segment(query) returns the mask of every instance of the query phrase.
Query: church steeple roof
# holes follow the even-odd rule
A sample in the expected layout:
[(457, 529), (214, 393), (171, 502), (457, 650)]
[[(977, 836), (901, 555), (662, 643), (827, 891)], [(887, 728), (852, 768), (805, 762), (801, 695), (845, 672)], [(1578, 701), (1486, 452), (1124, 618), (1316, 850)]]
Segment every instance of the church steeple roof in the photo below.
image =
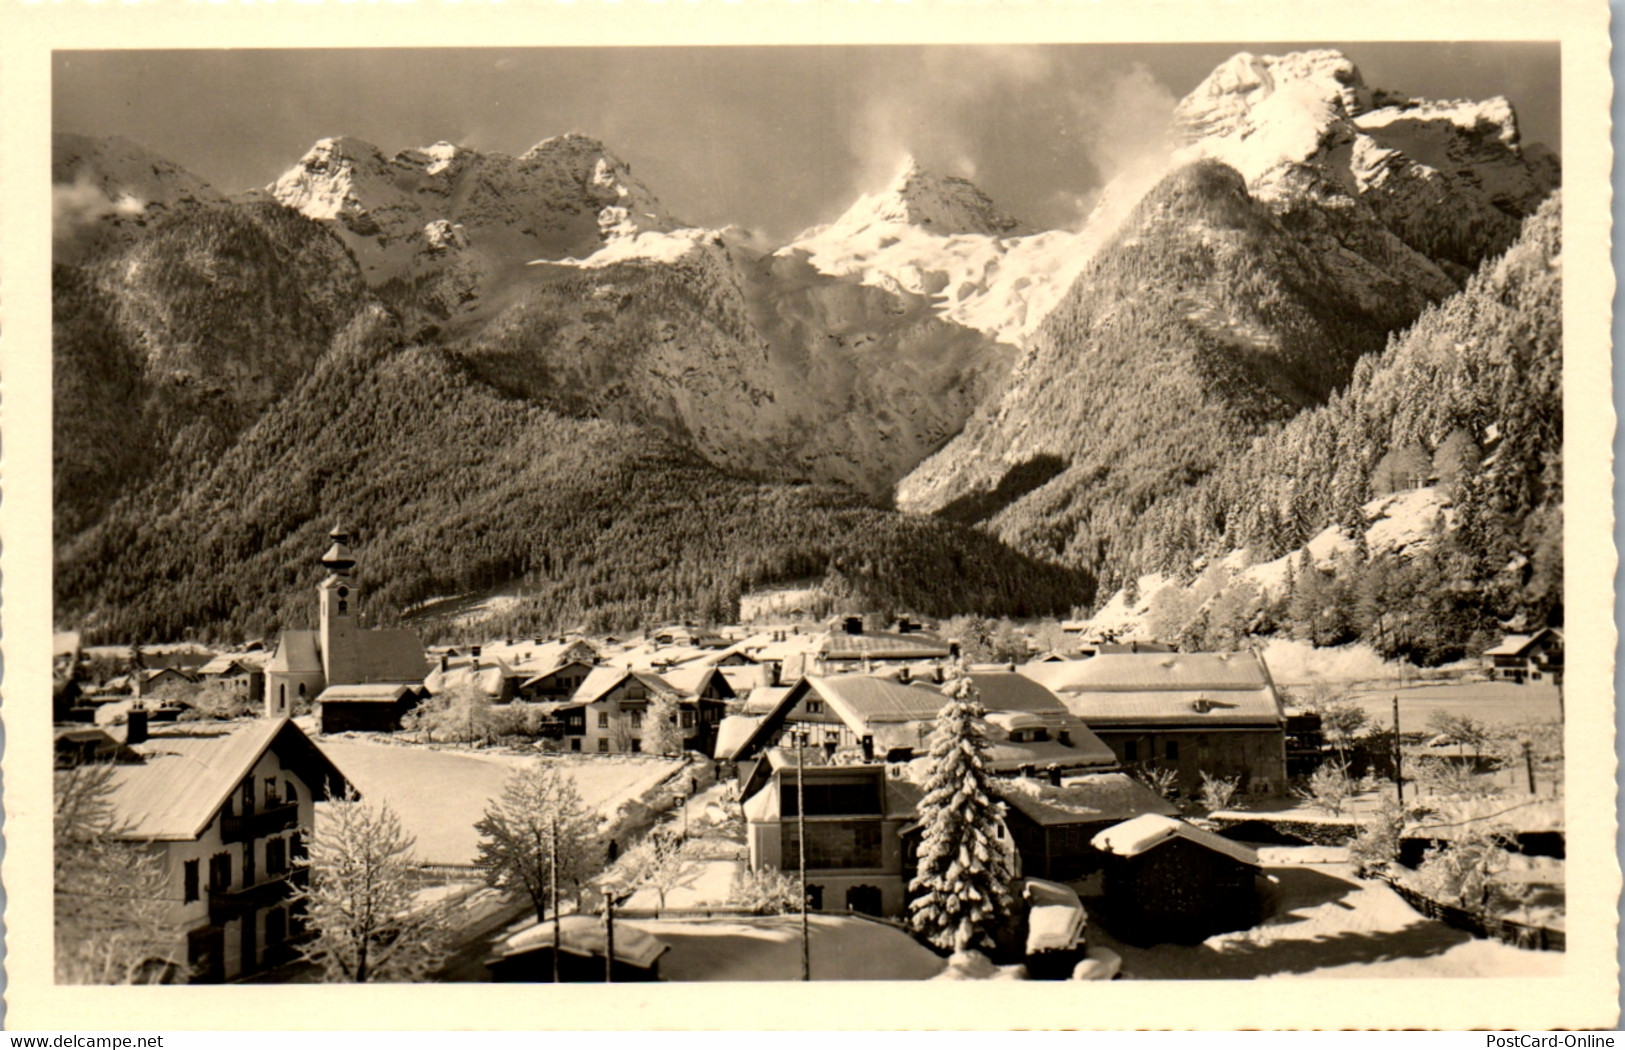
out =
[(329, 535), (333, 542), (321, 559), (322, 565), (335, 574), (345, 574), (355, 567), (356, 561), (348, 547), (349, 532), (341, 527), (335, 527)]

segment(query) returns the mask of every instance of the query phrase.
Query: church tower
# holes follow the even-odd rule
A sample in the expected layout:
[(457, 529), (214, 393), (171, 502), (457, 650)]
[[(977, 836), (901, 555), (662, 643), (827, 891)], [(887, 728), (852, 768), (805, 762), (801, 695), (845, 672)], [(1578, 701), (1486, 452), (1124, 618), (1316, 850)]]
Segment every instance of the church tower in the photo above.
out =
[(357, 649), (359, 628), (358, 624), (359, 592), (353, 573), (356, 562), (348, 547), (349, 533), (339, 526), (330, 533), (331, 545), (320, 561), (329, 573), (319, 586), (319, 641), (326, 686), (352, 684), (360, 680)]

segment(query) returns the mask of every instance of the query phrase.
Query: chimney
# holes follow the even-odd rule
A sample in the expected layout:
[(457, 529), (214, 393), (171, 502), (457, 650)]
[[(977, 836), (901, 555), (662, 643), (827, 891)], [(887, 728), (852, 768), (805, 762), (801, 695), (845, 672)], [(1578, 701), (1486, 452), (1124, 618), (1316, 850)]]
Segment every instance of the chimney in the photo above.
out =
[(942, 684), (944, 680), (944, 672), (940, 662), (933, 668), (933, 681), (937, 684)]
[(1036, 774), (1036, 767), (1031, 764), (1025, 764), (1019, 767), (1018, 773), (1023, 778), (1033, 778)]
[(906, 665), (900, 668), (899, 675), (899, 682), (903, 684), (909, 684), (912, 679), (912, 673), (910, 668)]
[(470, 655), (477, 660), (481, 654), (481, 646), (475, 645), (470, 648)]
[(148, 738), (148, 712), (143, 708), (133, 708), (128, 712), (126, 727), (126, 745), (133, 745), (146, 742)]
[(1057, 766), (1052, 765), (1045, 769), (1051, 786), (1060, 787), (1062, 782), (1062, 770)]
[(782, 666), (782, 661), (773, 661), (769, 663), (770, 673), (770, 686), (777, 687), (781, 684)]
[(439, 661), (439, 667), (442, 672), (446, 672), (449, 668), (449, 657), (445, 654), (441, 654)]

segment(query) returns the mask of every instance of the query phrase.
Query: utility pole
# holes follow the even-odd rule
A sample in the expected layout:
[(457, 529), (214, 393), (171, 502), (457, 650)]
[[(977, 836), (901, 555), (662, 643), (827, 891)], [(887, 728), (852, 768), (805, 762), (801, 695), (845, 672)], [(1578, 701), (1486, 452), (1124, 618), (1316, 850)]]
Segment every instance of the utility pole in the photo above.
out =
[[(605, 983), (613, 983), (614, 938), (613, 933), (613, 911), (615, 903), (615, 888), (612, 877), (603, 884), (606, 930)], [(612, 867), (618, 857), (618, 843), (611, 838), (607, 850), (608, 865)]]
[(561, 942), (561, 927), (559, 910), (557, 862), (558, 838), (556, 813), (554, 819), (550, 821), (551, 829), (551, 845), (549, 859), (549, 869), (551, 904), (554, 928), (554, 949), (552, 963), (552, 974), (554, 984), (560, 983), (560, 962), (559, 957)]
[(1529, 793), (1535, 796), (1536, 790), (1532, 750), (1532, 742), (1525, 739), (1522, 743), (1523, 756), (1525, 760)]
[(800, 729), (795, 732), (797, 768), (797, 819), (798, 865), (801, 900), (802, 966), (802, 981), (810, 982), (810, 945), (806, 872), (804, 791), (803, 786), (804, 747), (806, 740), (806, 730)]
[(1397, 692), (1392, 699), (1394, 743), (1393, 748), (1394, 774), (1398, 805), (1403, 809), (1404, 798), (1403, 789), (1402, 751), (1400, 731), (1399, 706)]

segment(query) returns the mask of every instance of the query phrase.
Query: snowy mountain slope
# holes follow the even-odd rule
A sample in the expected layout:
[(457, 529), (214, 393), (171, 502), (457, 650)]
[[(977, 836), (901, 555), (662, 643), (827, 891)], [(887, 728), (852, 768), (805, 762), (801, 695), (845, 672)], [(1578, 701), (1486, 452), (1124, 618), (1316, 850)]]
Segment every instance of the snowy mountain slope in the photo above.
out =
[[(1136, 516), (1163, 495), (1203, 477), (1234, 442), (1325, 398), (1348, 379), (1358, 358), (1460, 287), (1470, 267), (1504, 249), (1556, 180), (1556, 169), (1539, 150), (1523, 150), (1506, 101), (1429, 104), (1370, 90), (1352, 63), (1335, 51), (1271, 57), (1239, 55), (1220, 66), (1174, 110), (1182, 139), (1174, 173), (1140, 202), (1036, 329), (1000, 398), (977, 411), (963, 432), (898, 484), (899, 507), (984, 522), (1020, 547), (1100, 568), (1130, 541)], [(1190, 444), (1169, 436), (1195, 427)]]
[(890, 292), (820, 273), (796, 256), (763, 255), (726, 234), (683, 230), (621, 239), (584, 259), (532, 266), (537, 283), (459, 345), (464, 356), (496, 385), (571, 414), (651, 424), (724, 468), (756, 476), (840, 482), (876, 498), (886, 498), (894, 481), (955, 433), (1008, 366), (1009, 350), (978, 333), (935, 317), (929, 299), (902, 291)]
[(806, 231), (779, 251), (780, 256), (802, 256), (821, 273), (853, 278), (876, 288), (932, 297), (939, 315), (1013, 345), (1021, 345), (1086, 264), (1093, 239), (1067, 231), (1026, 232), (1016, 221), (998, 212), (986, 195), (967, 180), (928, 173), (910, 157), (884, 190), (860, 198), (836, 222)]
[(168, 214), (226, 200), (223, 196), (194, 174), (124, 138), (103, 139), (58, 132), (52, 136), (52, 177), (53, 235), (56, 263), (74, 263), (110, 243), (127, 243), (149, 225)]
[(1460, 280), (1486, 258), (1504, 250), (1517, 235), (1520, 223), (1559, 182), (1557, 160), (1541, 146), (1524, 149), (1512, 105), (1501, 96), (1480, 102), (1415, 100), (1368, 87), (1356, 66), (1339, 51), (1321, 50), (1276, 57), (1240, 53), (1220, 66), (1176, 107), (1175, 124), (1187, 143), (1178, 161), (1203, 157), (1219, 160), (1241, 172), (1258, 198), (1284, 205), (1310, 187), (1330, 183), (1368, 208), (1384, 228)]
[(575, 133), (545, 139), (517, 158), (498, 153), (484, 154), (444, 142), (386, 157), (377, 147), (352, 137), (320, 139), (300, 161), (266, 190), (279, 202), (312, 218), (333, 222), (374, 284), (429, 268), (446, 252), (472, 253), (486, 271), (522, 264), (536, 258), (586, 257), (608, 243), (649, 231), (667, 232), (680, 226), (630, 170), (598, 141)]

